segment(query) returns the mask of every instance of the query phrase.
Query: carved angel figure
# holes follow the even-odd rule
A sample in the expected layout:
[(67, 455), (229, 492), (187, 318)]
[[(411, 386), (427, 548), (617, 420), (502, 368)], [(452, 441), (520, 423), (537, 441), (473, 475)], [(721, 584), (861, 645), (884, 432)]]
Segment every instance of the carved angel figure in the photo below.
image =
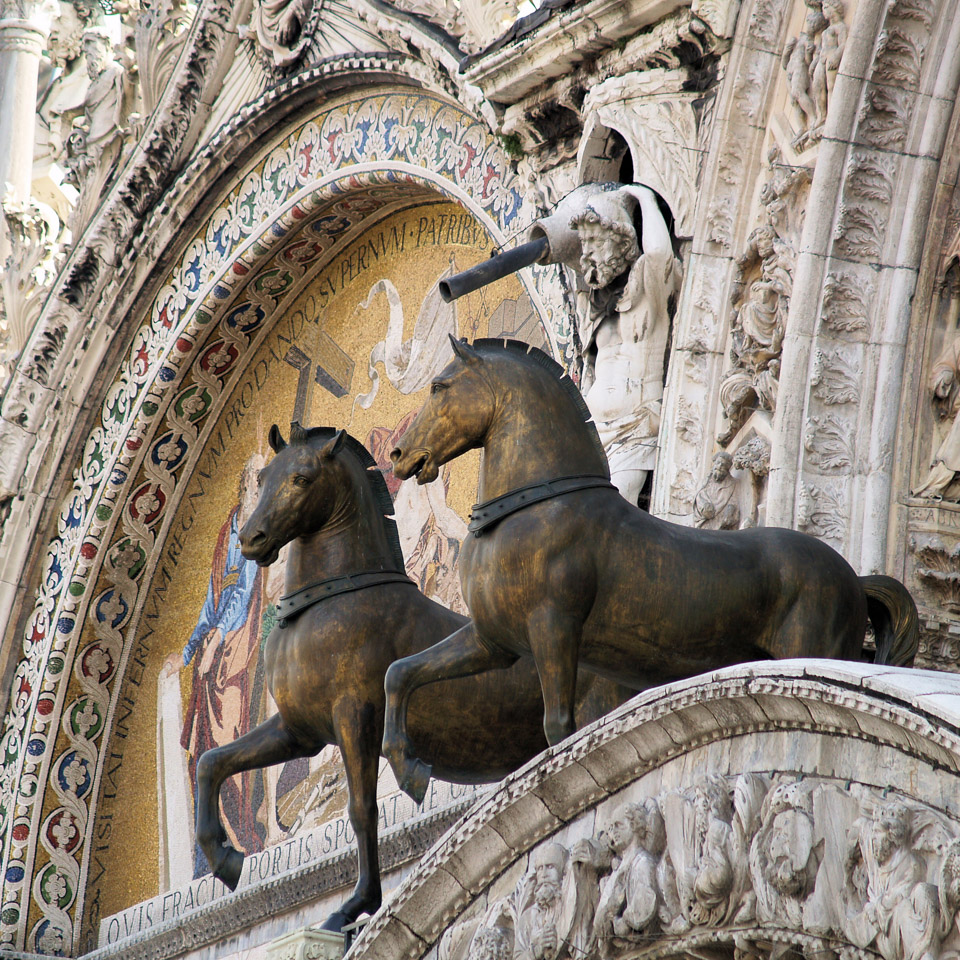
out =
[(926, 868), (922, 857), (914, 848), (914, 813), (907, 805), (895, 800), (863, 815), (853, 824), (845, 867), (847, 880), (844, 892), (846, 903), (845, 932), (853, 943), (863, 948), (871, 946), (887, 960), (938, 960), (942, 933), (938, 891), (936, 886), (926, 882)]
[(957, 381), (960, 376), (960, 337), (957, 337), (945, 347), (935, 360), (931, 373), (932, 402), (938, 418), (943, 421), (949, 418), (951, 422), (946, 435), (934, 455), (930, 470), (914, 492), (914, 496), (935, 499), (960, 500), (960, 485), (957, 475), (960, 470), (960, 398), (960, 386)]

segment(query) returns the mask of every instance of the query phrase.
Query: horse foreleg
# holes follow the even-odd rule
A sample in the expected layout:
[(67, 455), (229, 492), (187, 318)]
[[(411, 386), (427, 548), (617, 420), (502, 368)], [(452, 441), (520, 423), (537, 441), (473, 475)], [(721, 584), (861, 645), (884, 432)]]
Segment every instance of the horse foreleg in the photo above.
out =
[(350, 702), (337, 705), (332, 716), (345, 769), (348, 789), (348, 815), (357, 838), (358, 852), (358, 879), (352, 896), (324, 922), (323, 929), (339, 931), (345, 925), (353, 923), (362, 912), (373, 914), (379, 907), (382, 901), (378, 849), (378, 825), (377, 784), (381, 727), (378, 704)]
[(480, 641), (474, 624), (470, 622), (450, 636), (424, 651), (394, 662), (385, 675), (386, 711), (382, 753), (391, 764), (400, 787), (418, 803), (422, 802), (430, 777), (431, 767), (411, 755), (407, 733), (406, 720), (410, 697), (415, 690), (429, 683), (473, 675), (490, 670), (507, 668), (518, 660), (516, 655), (489, 648)]
[(230, 845), (219, 815), (219, 797), (221, 786), (228, 777), (247, 770), (265, 767), (293, 759), (314, 755), (322, 744), (306, 746), (297, 740), (284, 724), (281, 716), (277, 714), (237, 740), (223, 746), (211, 749), (202, 754), (197, 764), (196, 805), (196, 840), (207, 858), (213, 874), (234, 891), (239, 881), (243, 862), (243, 854)]
[(529, 643), (538, 670), (544, 704), (544, 731), (548, 744), (555, 745), (574, 733), (576, 729), (575, 707), (579, 644), (582, 631), (582, 620), (553, 606), (543, 605), (529, 612), (526, 623)]

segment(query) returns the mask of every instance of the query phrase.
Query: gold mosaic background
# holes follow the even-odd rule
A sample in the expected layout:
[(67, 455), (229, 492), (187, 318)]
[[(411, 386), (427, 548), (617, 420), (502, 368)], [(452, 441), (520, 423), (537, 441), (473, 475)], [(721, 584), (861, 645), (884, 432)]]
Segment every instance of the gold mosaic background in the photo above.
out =
[[(519, 281), (512, 276), (447, 306), (440, 303), (435, 284), (446, 274), (473, 266), (489, 254), (490, 242), (477, 223), (455, 204), (438, 203), (397, 213), (371, 227), (316, 274), (292, 308), (276, 320), (224, 406), (184, 491), (168, 540), (189, 526), (156, 620), (138, 702), (129, 720), (115, 797), (101, 801), (95, 844), (97, 863), (91, 866), (87, 903), (95, 902), (102, 918), (192, 879), (172, 869), (160, 835), (162, 786), (158, 781), (158, 756), (182, 756), (176, 724), (158, 724), (158, 677), (176, 669), (205, 601), (217, 539), (238, 500), (239, 477), (253, 454), (271, 455), (265, 439), (271, 423), (279, 423), (285, 436), (296, 407), (306, 424), (345, 427), (382, 458), (399, 423), (418, 408), (424, 394), (411, 386), (436, 374), (450, 358), (447, 329), (467, 337), (511, 335), (543, 347), (546, 341)], [(399, 491), (398, 516), (410, 572), (432, 595), (455, 606), (459, 601), (455, 567), (456, 541), (462, 533), (452, 516), (437, 518), (433, 506), (444, 491), (437, 480), (429, 502), (424, 488)], [(279, 803), (283, 822), (311, 825), (342, 813), (345, 800), (337, 752), (331, 747), (311, 764), (309, 775)], [(475, 500), (479, 453), (457, 459), (445, 472), (446, 504), (463, 522)], [(260, 722), (273, 711), (253, 666), (248, 679), (250, 722)], [(178, 671), (181, 716), (191, 701), (199, 649), (190, 665)], [(264, 614), (282, 591), (282, 574), (264, 570)], [(268, 844), (283, 837), (262, 799), (256, 816)], [(419, 529), (442, 533), (439, 545), (415, 541)], [(182, 782), (182, 790), (192, 816), (192, 786)], [(369, 370), (372, 361), (379, 377), (375, 397)], [(308, 369), (303, 382), (294, 361)], [(182, 835), (190, 825), (170, 826)], [(281, 768), (274, 768), (274, 790)]]

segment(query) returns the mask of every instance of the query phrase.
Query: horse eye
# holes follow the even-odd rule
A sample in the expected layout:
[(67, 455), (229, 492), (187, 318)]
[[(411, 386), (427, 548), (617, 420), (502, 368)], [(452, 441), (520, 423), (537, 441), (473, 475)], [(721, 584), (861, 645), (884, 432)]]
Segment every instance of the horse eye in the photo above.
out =
[(446, 384), (438, 382), (434, 382), (431, 386), (431, 394), (435, 395), (439, 393), (446, 388)]
[(300, 475), (294, 476), (294, 484), (301, 487), (309, 485), (310, 481), (307, 477)]

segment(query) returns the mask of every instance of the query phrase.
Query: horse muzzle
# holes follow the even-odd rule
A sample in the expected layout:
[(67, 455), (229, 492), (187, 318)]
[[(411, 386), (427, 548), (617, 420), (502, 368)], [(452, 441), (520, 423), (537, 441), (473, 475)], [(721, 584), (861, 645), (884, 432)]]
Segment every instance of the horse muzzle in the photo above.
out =
[(279, 557), (280, 545), (260, 530), (246, 537), (241, 530), (240, 540), (241, 544), (241, 552), (245, 559), (254, 561), (261, 567), (270, 565)]
[(439, 466), (428, 451), (421, 449), (416, 449), (411, 452), (405, 452), (399, 447), (393, 450), (390, 455), (393, 462), (393, 473), (403, 481), (411, 477), (416, 477), (417, 483), (422, 485), (431, 482), (439, 476)]

